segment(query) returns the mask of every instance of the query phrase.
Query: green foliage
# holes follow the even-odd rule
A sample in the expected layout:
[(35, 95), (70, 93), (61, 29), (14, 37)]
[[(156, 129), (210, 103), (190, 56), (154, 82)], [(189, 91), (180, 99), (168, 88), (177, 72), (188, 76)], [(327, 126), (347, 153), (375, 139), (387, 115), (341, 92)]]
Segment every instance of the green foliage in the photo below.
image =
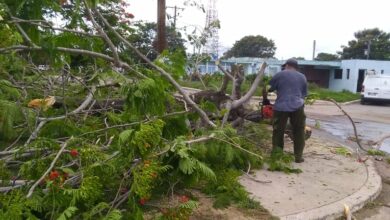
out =
[[(10, 186), (10, 179), (32, 181), (28, 185), (13, 189), (6, 193), (0, 193), (0, 219), (143, 219), (143, 212), (152, 209), (141, 204), (142, 199), (153, 199), (192, 186), (212, 183), (216, 191), (218, 180), (224, 187), (217, 189), (222, 198), (232, 191), (234, 195), (232, 202), (239, 202), (244, 208), (257, 206), (247, 196), (243, 188), (238, 185), (238, 169), (246, 168), (249, 162), (254, 168), (262, 165), (262, 158), (246, 153), (244, 149), (260, 153), (256, 147), (228, 126), (222, 130), (197, 129), (191, 130), (187, 124), (198, 120), (196, 112), (170, 116), (164, 114), (183, 110), (182, 104), (174, 101), (175, 88), (155, 70), (150, 69), (108, 30), (106, 25), (102, 25), (100, 19), (96, 19), (113, 41), (122, 61), (127, 63), (132, 69), (113, 67), (111, 63), (87, 54), (62, 52), (57, 47), (80, 49), (112, 57), (112, 51), (101, 37), (88, 36), (20, 22), (21, 26), (34, 44), (43, 49), (34, 48), (30, 51), (3, 51), (4, 55), (0, 55), (0, 136), (1, 146), (12, 146), (18, 153), (0, 158), (0, 179), (3, 186)], [(88, 33), (96, 33), (85, 12), (84, 3), (80, 0), (69, 1), (29, 0), (19, 1), (5, 0), (0, 3), (0, 48), (16, 45), (31, 47), (31, 42), (22, 37), (6, 10), (16, 17), (28, 20), (42, 20), (41, 24), (51, 25), (51, 21), (62, 20), (63, 27)], [(89, 6), (96, 7), (121, 34), (140, 49), (150, 50), (154, 36), (149, 34), (146, 40), (143, 35), (134, 36), (138, 31), (148, 33), (149, 26), (142, 30), (121, 23), (121, 0), (87, 0)], [(184, 50), (177, 50), (170, 46), (170, 51), (163, 52), (154, 62), (178, 80), (185, 75), (186, 59)], [(166, 219), (188, 219), (199, 203), (189, 200), (171, 208), (172, 216), (162, 216)], [(30, 100), (53, 95), (57, 100), (54, 106), (45, 112), (25, 107)], [(93, 85), (98, 89), (93, 95), (93, 102), (78, 114), (66, 115), (80, 105)], [(67, 116), (63, 119), (48, 121), (37, 133), (37, 137), (31, 136), (31, 142), (25, 146), (27, 140), (38, 125), (38, 118), (52, 117)], [(26, 198), (29, 187), (42, 176), (53, 162), (54, 158), (58, 159), (51, 170), (36, 187), (31, 197)], [(211, 76), (204, 80), (212, 85), (220, 85), (222, 75)], [(124, 109), (111, 107), (110, 101), (126, 98)], [(212, 28), (218, 27), (220, 23), (214, 22), (199, 39), (203, 45)], [(173, 43), (179, 48), (182, 43), (180, 33), (172, 32)], [(214, 134), (214, 139), (192, 144), (191, 140)], [(204, 102), (202, 108), (217, 112), (217, 108), (210, 103)], [(217, 180), (221, 173), (234, 172), (234, 178), (228, 177)], [(57, 153), (65, 141), (68, 147), (56, 158)], [(142, 78), (136, 71), (146, 76)], [(142, 42), (151, 42), (147, 46)]]
[(0, 100), (0, 140), (3, 139), (7, 139), (5, 140), (12, 139), (16, 134), (15, 129), (12, 127), (16, 125), (16, 122), (20, 121), (23, 117), (23, 115), (21, 111), (21, 109), (16, 103), (4, 100)]
[(322, 61), (336, 61), (340, 59), (339, 55), (335, 54), (325, 53), (321, 52), (323, 53), (318, 53), (315, 59), (315, 60)]
[(170, 149), (178, 158), (178, 167), (180, 171), (184, 174), (189, 175), (195, 174), (196, 176), (200, 175), (212, 180), (216, 178), (216, 176), (213, 170), (209, 168), (206, 164), (197, 159), (194, 155), (194, 150), (187, 145), (184, 141), (184, 137), (180, 137), (176, 139), (174, 146)]
[(266, 161), (269, 166), (268, 170), (273, 171), (279, 171), (283, 172), (287, 174), (294, 173), (300, 173), (303, 171), (302, 170), (295, 168), (292, 167), (291, 164), (294, 160), (294, 156), (291, 154), (287, 154), (285, 153), (281, 150), (277, 150), (273, 152), (272, 151), (271, 157), (266, 160)]
[(0, 99), (2, 99), (7, 100), (7, 99), (11, 100), (16, 101), (20, 99), (21, 95), (18, 89), (13, 86), (9, 81), (5, 80), (0, 80)]
[[(248, 192), (246, 192), (244, 188), (238, 181), (239, 177), (241, 176), (241, 172), (237, 170), (231, 169), (225, 169), (218, 172), (217, 180), (208, 184), (204, 186), (203, 191), (208, 194), (214, 195), (216, 198), (213, 204), (214, 208), (225, 208), (234, 203), (241, 204), (247, 208), (251, 208), (251, 205), (247, 205), (249, 204), (248, 200), (250, 200)], [(257, 208), (254, 204), (252, 207)]]
[(350, 150), (344, 147), (337, 147), (334, 152), (339, 155), (346, 156), (352, 156), (352, 154)]
[(271, 58), (274, 56), (276, 48), (275, 45), (274, 41), (271, 39), (267, 39), (267, 38), (260, 35), (256, 35), (258, 36), (246, 36), (241, 39), (238, 41), (236, 41), (232, 48), (223, 55), (227, 58), (232, 57), (254, 57), (267, 58)]
[(198, 208), (199, 204), (198, 202), (192, 200), (188, 200), (190, 201), (185, 202), (173, 207), (161, 209), (162, 215), (159, 216), (154, 219), (161, 220), (172, 220), (185, 219), (189, 219), (191, 215), (196, 208)]
[(368, 48), (368, 44), (370, 44), (370, 51), (368, 59), (377, 60), (390, 60), (390, 53), (388, 49), (385, 49), (390, 47), (390, 33), (385, 32), (377, 28), (372, 28), (370, 29), (366, 29), (358, 31), (354, 34), (355, 37), (356, 38), (348, 42), (348, 46), (342, 46), (342, 51), (338, 53), (340, 53), (342, 59), (367, 59), (367, 56), (365, 52)]
[(42, 137), (53, 138), (57, 138), (75, 136), (80, 135), (81, 131), (74, 122), (73, 122), (69, 120), (55, 120), (47, 123), (41, 131), (41, 135)]
[(156, 81), (152, 79), (148, 78), (149, 79), (143, 79), (136, 83), (130, 84), (124, 88), (124, 92), (127, 96), (126, 101), (126, 109), (129, 113), (134, 114), (139, 116), (146, 115), (162, 115), (165, 111), (168, 98), (168, 95), (164, 88), (161, 84), (156, 83)]
[(133, 155), (141, 156), (145, 158), (152, 150), (160, 144), (162, 132), (165, 123), (161, 120), (157, 120), (148, 124), (141, 124), (139, 130), (137, 131), (131, 129), (123, 131), (119, 136), (119, 143), (121, 147), (121, 150), (125, 156), (130, 154)]
[(172, 75), (175, 79), (179, 79), (180, 77), (184, 76), (185, 72), (186, 60), (185, 54), (182, 50), (178, 50), (173, 52), (168, 52), (166, 49), (164, 52), (160, 54), (154, 62), (159, 66), (168, 72), (172, 74)]
[[(251, 142), (247, 141), (247, 137), (239, 136), (233, 128), (227, 126), (222, 130), (214, 131), (215, 138), (207, 142), (194, 145), (195, 152), (198, 158), (207, 163), (211, 165), (213, 169), (217, 169), (218, 170), (228, 168), (242, 169), (246, 169), (246, 168), (250, 162), (252, 167), (258, 168), (261, 167), (263, 162), (261, 157), (261, 153)], [(244, 149), (258, 154), (260, 156), (256, 156), (248, 153), (241, 149)], [(236, 147), (240, 145), (240, 148)], [(256, 136), (260, 138), (260, 136)]]
[(188, 134), (189, 134), (190, 131), (186, 123), (187, 118), (185, 114), (182, 115), (165, 118), (164, 121), (165, 125), (163, 129), (163, 137), (169, 140), (174, 140), (176, 137), (181, 136)]
[(2, 180), (2, 182), (0, 182), (0, 186), (4, 186), (9, 184), (7, 183), (10, 179), (11, 178), (11, 174), (10, 170), (8, 170), (4, 161), (0, 161), (0, 180)]
[(69, 207), (64, 211), (63, 211), (57, 219), (58, 220), (67, 220), (72, 218), (77, 211), (78, 209), (75, 207), (71, 206)]
[(344, 90), (340, 92), (332, 91), (328, 89), (318, 87), (316, 84), (310, 83), (309, 84), (309, 88), (308, 86), (309, 94), (307, 100), (313, 100), (313, 101), (317, 99), (326, 100), (332, 99), (338, 102), (344, 102), (356, 100), (360, 98), (360, 94), (356, 93), (354, 93)]
[(369, 149), (367, 152), (368, 155), (379, 156), (386, 156), (386, 153), (384, 151), (373, 149)]

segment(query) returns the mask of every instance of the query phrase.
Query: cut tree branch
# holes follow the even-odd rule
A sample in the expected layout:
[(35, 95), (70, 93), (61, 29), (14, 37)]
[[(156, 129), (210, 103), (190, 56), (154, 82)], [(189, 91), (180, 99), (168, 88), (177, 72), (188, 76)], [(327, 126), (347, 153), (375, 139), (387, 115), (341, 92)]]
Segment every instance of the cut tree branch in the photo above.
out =
[(79, 113), (87, 107), (92, 102), (94, 93), (95, 93), (96, 89), (96, 88), (94, 85), (90, 90), (90, 91), (86, 98), (80, 106), (76, 109), (69, 113), (65, 115), (55, 117), (45, 118), (39, 117), (38, 119), (39, 123), (38, 125), (32, 133), (24, 145), (25, 146), (27, 146), (31, 141), (36, 139), (39, 133), (39, 132), (46, 123), (50, 121), (57, 120), (65, 119), (66, 117), (70, 115), (74, 115)]
[(256, 77), (249, 90), (244, 96), (237, 100), (234, 100), (232, 104), (232, 109), (236, 109), (237, 108), (243, 104), (250, 100), (250, 99), (254, 94), (257, 88), (263, 77), (265, 69), (267, 65), (264, 61)]
[(39, 183), (43, 181), (44, 179), (54, 167), (56, 163), (60, 156), (67, 146), (68, 142), (73, 138), (70, 138), (70, 139), (62, 144), (62, 146), (58, 152), (56, 156), (51, 163), (49, 167), (46, 171), (32, 186), (29, 190), (27, 196), (25, 197), (29, 198), (31, 197), (35, 189), (39, 184)]
[(96, 11), (97, 14), (100, 18), (105, 24), (107, 28), (108, 28), (123, 42), (134, 51), (140, 57), (147, 63), (152, 67), (158, 71), (163, 76), (176, 88), (183, 97), (187, 103), (191, 105), (198, 113), (203, 120), (209, 125), (213, 127), (217, 126), (210, 120), (205, 112), (190, 98), (186, 92), (176, 81), (172, 76), (163, 69), (155, 64), (151, 61), (143, 54), (128, 41), (117, 32), (108, 22), (101, 14), (100, 12)]
[(11, 17), (12, 19), (11, 23), (27, 23), (32, 25), (39, 26), (45, 28), (49, 28), (53, 30), (59, 30), (57, 31), (68, 32), (83, 35), (93, 37), (97, 37), (101, 38), (101, 36), (99, 35), (92, 34), (87, 32), (74, 30), (70, 29), (62, 28), (51, 26), (53, 25), (48, 22), (43, 20), (26, 20), (15, 17)]
[(121, 62), (115, 46), (107, 35), (102, 28), (95, 20), (88, 5), (85, 0), (82, 2), (84, 3), (87, 14), (88, 17), (89, 15), (90, 20), (95, 27), (98, 32), (102, 37), (108, 45), (113, 53), (114, 63), (116, 66), (120, 66), (120, 64)]
[[(107, 61), (114, 62), (115, 62), (115, 59), (107, 55), (100, 53), (87, 50), (70, 48), (60, 47), (56, 47), (55, 50), (68, 53), (86, 55), (97, 58), (100, 58)], [(17, 46), (13, 46), (4, 48), (0, 48), (0, 53), (4, 53), (10, 51), (44, 51), (45, 49), (41, 47), (30, 47), (23, 45), (15, 45)], [(120, 62), (120, 67), (123, 67), (127, 69), (131, 69), (131, 68), (128, 64), (124, 62)]]
[(328, 100), (330, 101), (336, 105), (343, 113), (343, 114), (347, 116), (351, 123), (353, 127), (355, 137), (357, 145), (359, 146), (359, 148), (365, 152), (367, 152), (367, 150), (361, 145), (360, 138), (359, 139), (357, 129), (355, 123), (351, 117), (335, 100), (331, 99)]
[(217, 65), (220, 70), (224, 73), (224, 75), (228, 76), (231, 80), (234, 80), (234, 78), (229, 71), (223, 68), (219, 62)]

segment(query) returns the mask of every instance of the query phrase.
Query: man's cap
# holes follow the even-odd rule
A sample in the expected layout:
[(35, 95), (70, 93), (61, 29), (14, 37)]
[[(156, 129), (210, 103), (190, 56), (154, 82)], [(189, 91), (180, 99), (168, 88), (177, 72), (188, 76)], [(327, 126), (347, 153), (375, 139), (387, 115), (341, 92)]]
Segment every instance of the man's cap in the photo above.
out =
[(283, 67), (285, 67), (287, 65), (294, 67), (298, 67), (298, 63), (297, 60), (296, 60), (292, 58), (291, 58), (287, 60), (286, 61), (282, 66)]

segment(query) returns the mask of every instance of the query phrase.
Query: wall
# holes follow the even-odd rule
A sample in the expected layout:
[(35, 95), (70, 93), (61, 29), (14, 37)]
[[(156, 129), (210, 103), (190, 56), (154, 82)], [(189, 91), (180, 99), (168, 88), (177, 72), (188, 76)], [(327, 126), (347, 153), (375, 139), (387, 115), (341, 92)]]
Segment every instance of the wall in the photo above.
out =
[(315, 67), (313, 66), (304, 66), (300, 68), (300, 70), (306, 77), (308, 82), (314, 83), (321, 87), (326, 88), (330, 87), (329, 86), (330, 70), (332, 69), (315, 69)]
[[(390, 75), (390, 61), (365, 60), (342, 60), (341, 64), (342, 74), (342, 79), (334, 79), (334, 71), (331, 71), (330, 75), (329, 84), (329, 88), (336, 91), (348, 90), (352, 92), (357, 92), (358, 83), (359, 69), (370, 70), (375, 70), (376, 74), (386, 74)], [(347, 80), (347, 69), (351, 70), (350, 71), (350, 76)]]

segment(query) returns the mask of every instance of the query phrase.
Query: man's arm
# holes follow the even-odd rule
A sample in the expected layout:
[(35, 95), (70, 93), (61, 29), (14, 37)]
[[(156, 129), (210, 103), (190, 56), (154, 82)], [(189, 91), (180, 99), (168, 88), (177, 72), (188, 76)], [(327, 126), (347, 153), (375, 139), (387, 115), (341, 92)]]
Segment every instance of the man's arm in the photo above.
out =
[(302, 91), (303, 97), (307, 97), (308, 93), (307, 86), (307, 81), (306, 78), (303, 86), (303, 90)]
[(273, 76), (270, 81), (269, 84), (271, 86), (269, 90), (268, 91), (268, 92), (272, 92), (276, 90), (277, 90), (277, 82), (278, 74), (277, 74)]

